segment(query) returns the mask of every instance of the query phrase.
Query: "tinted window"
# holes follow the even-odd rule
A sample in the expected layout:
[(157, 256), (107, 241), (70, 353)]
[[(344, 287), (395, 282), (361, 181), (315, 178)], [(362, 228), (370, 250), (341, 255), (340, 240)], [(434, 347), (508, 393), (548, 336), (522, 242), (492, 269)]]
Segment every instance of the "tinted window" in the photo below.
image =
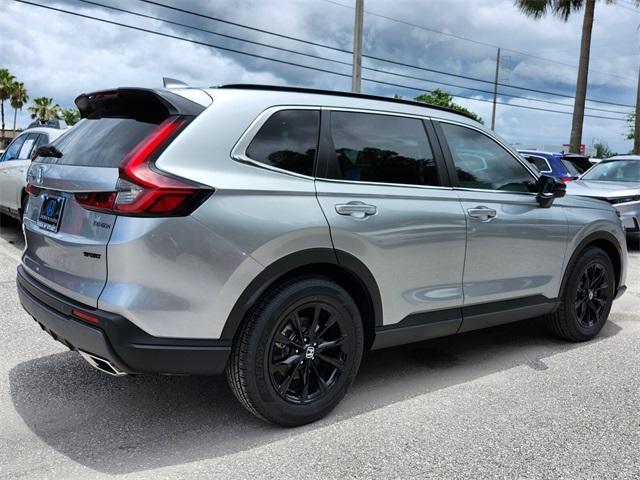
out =
[(246, 151), (248, 157), (261, 163), (293, 172), (306, 175), (313, 176), (313, 168), (319, 134), (320, 112), (315, 110), (284, 110), (275, 113), (266, 121), (251, 142)]
[(531, 173), (508, 152), (496, 142), (487, 136), (475, 130), (457, 125), (442, 123), (441, 125), (444, 131), (453, 159), (461, 187), (471, 188), (525, 192), (530, 191), (535, 191), (535, 180)]
[(421, 185), (439, 185), (435, 161), (421, 120), (409, 118), (384, 115), (347, 112), (331, 112), (331, 132), (340, 171), (344, 180)]
[(20, 135), (10, 143), (2, 157), (2, 161), (14, 160), (18, 158), (18, 155), (27, 136), (28, 135)]
[(39, 134), (35, 133), (31, 133), (26, 136), (25, 140), (20, 149), (18, 155), (18, 159), (23, 160), (31, 158), (31, 153), (39, 135)]
[(529, 162), (535, 166), (538, 171), (543, 172), (549, 172), (550, 170), (549, 166), (544, 158), (536, 156), (526, 156), (526, 158)]
[(47, 134), (39, 134), (31, 153), (32, 156), (39, 147), (45, 145), (49, 143), (48, 136)]
[(581, 172), (571, 161), (564, 159), (563, 158), (562, 162), (569, 174), (577, 176), (579, 176)]
[(102, 118), (98, 119), (84, 119), (52, 143), (64, 154), (61, 158), (49, 157), (37, 157), (36, 162), (63, 164), (68, 165), (106, 167), (117, 167), (123, 157), (135, 147), (156, 125), (127, 118)]

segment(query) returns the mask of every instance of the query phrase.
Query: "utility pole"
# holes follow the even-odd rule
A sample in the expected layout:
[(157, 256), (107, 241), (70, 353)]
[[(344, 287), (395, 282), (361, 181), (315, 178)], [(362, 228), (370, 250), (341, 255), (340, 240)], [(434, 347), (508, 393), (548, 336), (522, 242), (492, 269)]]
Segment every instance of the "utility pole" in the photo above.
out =
[(637, 95), (635, 113), (634, 141), (634, 145), (633, 150), (634, 154), (640, 155), (640, 70), (639, 68), (638, 82)]
[(499, 48), (497, 49), (496, 66), (493, 96), (492, 121), (491, 119), (491, 130), (494, 131), (495, 129), (495, 122), (496, 112), (497, 98), (499, 77), (500, 65), (500, 59), (501, 49)]
[(362, 52), (363, 30), (364, 0), (356, 0), (355, 17), (354, 31), (353, 54), (352, 87), (352, 92), (356, 93), (360, 93), (361, 89), (361, 56)]

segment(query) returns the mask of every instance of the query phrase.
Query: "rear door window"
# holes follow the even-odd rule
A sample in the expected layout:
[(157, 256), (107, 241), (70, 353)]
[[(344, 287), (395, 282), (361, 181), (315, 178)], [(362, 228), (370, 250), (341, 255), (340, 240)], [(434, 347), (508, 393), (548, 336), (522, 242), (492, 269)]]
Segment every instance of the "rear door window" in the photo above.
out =
[(335, 111), (331, 113), (331, 135), (342, 179), (353, 181), (433, 186), (440, 184), (435, 160), (422, 120), (414, 118), (366, 113)]
[(247, 157), (264, 164), (292, 172), (312, 176), (313, 173), (319, 135), (320, 112), (316, 110), (282, 110), (273, 114), (262, 126), (249, 145), (246, 151)]
[(40, 134), (34, 133), (29, 133), (26, 137), (19, 151), (17, 159), (21, 160), (30, 159), (31, 157), (31, 153), (39, 135)]
[(539, 172), (550, 172), (551, 170), (546, 160), (543, 157), (528, 155), (526, 157), (529, 162), (534, 165)]
[(67, 165), (99, 167), (117, 167), (125, 155), (131, 151), (141, 140), (158, 125), (129, 118), (100, 118), (98, 119), (83, 119), (70, 130), (53, 142), (57, 149), (61, 151), (63, 155), (59, 158), (51, 157), (37, 157), (37, 162)]
[(8, 161), (17, 159), (18, 155), (27, 136), (28, 135), (21, 135), (14, 139), (13, 141), (7, 148), (2, 157), (2, 161)]

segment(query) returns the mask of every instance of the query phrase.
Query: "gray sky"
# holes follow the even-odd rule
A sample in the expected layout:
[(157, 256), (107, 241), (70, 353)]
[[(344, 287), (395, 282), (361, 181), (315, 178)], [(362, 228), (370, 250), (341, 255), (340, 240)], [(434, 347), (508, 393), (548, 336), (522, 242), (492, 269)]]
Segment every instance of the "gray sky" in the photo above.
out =
[[(48, 96), (64, 107), (73, 105), (73, 99), (80, 93), (118, 86), (161, 86), (161, 76), (177, 77), (196, 87), (241, 82), (287, 84), (332, 89), (350, 89), (349, 78), (263, 60), (33, 7), (8, 0), (0, 0), (0, 67), (8, 68), (28, 89), (31, 97)], [(493, 81), (497, 45), (503, 48), (502, 83), (573, 95), (583, 12), (577, 13), (566, 23), (552, 17), (536, 21), (524, 16), (513, 5), (513, 0), (365, 0), (364, 54), (403, 63)], [(156, 0), (161, 2), (250, 26), (347, 50), (351, 50), (354, 0), (238, 0), (233, 2), (194, 0)], [(633, 106), (640, 57), (639, 42), (640, 9), (632, 8), (630, 0), (617, 0), (615, 6), (597, 2), (593, 36), (588, 98)], [(350, 74), (350, 66), (295, 55), (108, 10), (74, 0), (32, 0), (39, 3), (274, 58)], [(496, 131), (509, 141), (527, 146), (567, 144), (572, 116), (499, 105)], [(94, 0), (98, 2), (214, 31), (345, 62), (352, 60), (349, 54), (287, 40), (132, 0)], [(412, 98), (422, 90), (440, 88), (471, 99), (459, 98), (455, 100), (480, 114), (488, 124), (491, 115), (490, 94), (364, 70), (363, 77), (413, 88), (363, 82), (363, 92)], [(626, 122), (586, 117), (583, 142), (589, 144), (594, 140), (605, 140), (614, 151), (627, 152), (633, 145), (622, 136), (628, 129)], [(363, 66), (466, 87), (492, 91), (492, 85), (366, 59)], [(501, 96), (499, 102), (571, 112), (571, 99), (501, 87), (501, 93), (542, 99), (563, 104), (555, 105)], [(632, 108), (589, 102), (588, 107), (629, 113)], [(384, 18), (380, 15), (454, 35), (446, 35)], [(610, 117), (623, 115), (588, 109), (587, 114)], [(25, 110), (19, 115), (18, 126), (23, 126), (30, 120)], [(14, 113), (9, 109), (7, 124), (11, 127)], [(453, 36), (469, 38), (479, 43), (461, 40)]]

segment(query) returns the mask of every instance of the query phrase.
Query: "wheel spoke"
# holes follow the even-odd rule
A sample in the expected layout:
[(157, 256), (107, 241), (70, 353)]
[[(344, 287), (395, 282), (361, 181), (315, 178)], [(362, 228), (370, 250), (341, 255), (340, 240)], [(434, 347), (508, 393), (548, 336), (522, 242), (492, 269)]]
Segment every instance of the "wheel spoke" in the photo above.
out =
[(319, 344), (316, 348), (316, 352), (320, 352), (327, 349), (334, 348), (343, 344), (346, 338), (348, 338), (344, 335), (339, 338), (335, 340), (324, 342)]
[(318, 327), (319, 323), (319, 319), (321, 311), (321, 309), (320, 305), (315, 305), (314, 310), (313, 320), (308, 332), (308, 336), (310, 341), (313, 341), (316, 337), (315, 332)]
[(311, 369), (315, 376), (318, 382), (320, 389), (323, 394), (327, 392), (328, 388), (326, 383), (324, 379), (323, 379), (314, 362), (312, 360), (311, 365)]
[(286, 336), (281, 332), (277, 333), (274, 340), (276, 343), (280, 343), (280, 344), (293, 346), (299, 349), (302, 349), (303, 347), (302, 345), (289, 338)]
[(344, 366), (344, 365), (340, 360), (321, 354), (316, 354), (316, 357), (325, 362), (331, 365), (335, 368), (341, 371), (343, 370)]
[(302, 381), (303, 385), (301, 397), (302, 402), (305, 402), (308, 398), (310, 380), (309, 377), (309, 365), (308, 363), (304, 365), (302, 375)]
[(291, 366), (301, 359), (302, 356), (299, 354), (295, 354), (283, 359), (272, 365), (271, 368), (272, 373), (276, 371), (285, 366), (291, 368)]
[(299, 361), (294, 368), (292, 368), (287, 376), (284, 380), (279, 386), (279, 388), (282, 394), (285, 395), (289, 389), (292, 380), (299, 368), (301, 364)]
[(331, 315), (327, 320), (322, 330), (316, 335), (316, 339), (321, 339), (324, 334), (336, 323), (337, 319), (335, 315)]
[(305, 338), (300, 321), (300, 319), (298, 311), (295, 311), (293, 315), (293, 324), (297, 331), (299, 337), (299, 341), (304, 344), (304, 338)]

